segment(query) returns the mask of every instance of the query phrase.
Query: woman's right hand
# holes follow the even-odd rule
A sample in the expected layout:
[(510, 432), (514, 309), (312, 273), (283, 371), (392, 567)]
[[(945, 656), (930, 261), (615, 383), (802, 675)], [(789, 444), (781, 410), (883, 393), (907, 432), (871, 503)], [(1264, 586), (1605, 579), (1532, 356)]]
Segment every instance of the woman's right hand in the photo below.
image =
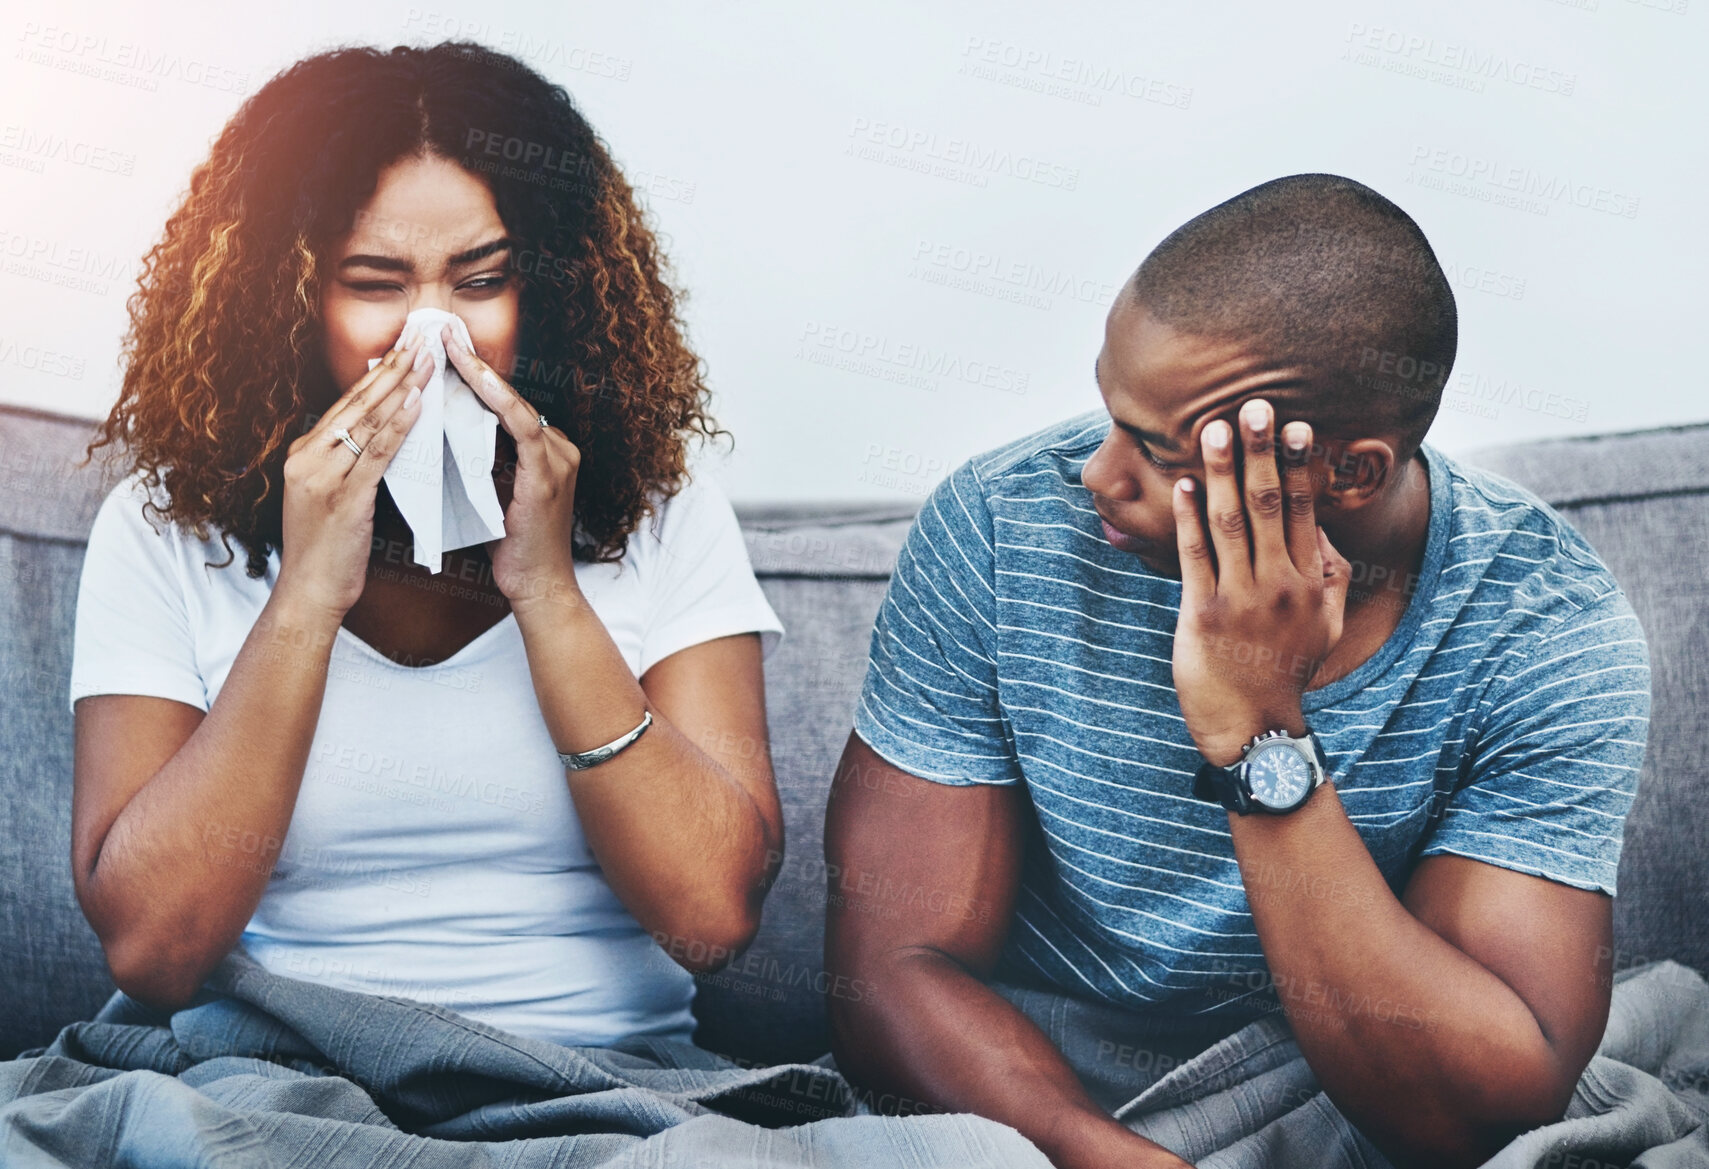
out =
[[(291, 442), (283, 470), (283, 540), (279, 575), (274, 592), (289, 591), (299, 600), (326, 611), (340, 620), (362, 595), (372, 548), (377, 485), (420, 413), (420, 392), (434, 365), (418, 334), (393, 349), (337, 400), (308, 432)], [(363, 450), (359, 457), (332, 433), (340, 425)]]

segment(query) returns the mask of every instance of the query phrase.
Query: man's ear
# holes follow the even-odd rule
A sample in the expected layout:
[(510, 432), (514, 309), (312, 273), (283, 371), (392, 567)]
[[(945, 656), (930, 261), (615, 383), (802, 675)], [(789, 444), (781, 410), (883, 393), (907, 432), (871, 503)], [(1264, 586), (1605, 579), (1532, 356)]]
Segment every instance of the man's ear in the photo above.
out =
[(1349, 441), (1331, 440), (1324, 444), (1321, 468), (1327, 478), (1319, 494), (1318, 505), (1320, 509), (1346, 513), (1358, 510), (1380, 495), (1398, 465), (1396, 447), (1390, 442), (1375, 437)]

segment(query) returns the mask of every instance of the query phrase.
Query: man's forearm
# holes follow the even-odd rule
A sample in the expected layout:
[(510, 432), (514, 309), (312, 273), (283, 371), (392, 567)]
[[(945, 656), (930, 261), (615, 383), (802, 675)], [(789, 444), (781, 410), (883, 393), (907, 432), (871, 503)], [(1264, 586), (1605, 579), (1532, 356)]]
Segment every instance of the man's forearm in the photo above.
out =
[(1557, 1077), (1554, 1051), (1529, 1008), (1507, 984), (1416, 919), (1395, 897), (1345, 812), (1333, 785), (1324, 785), (1302, 807), (1284, 816), (1229, 814), (1234, 848), (1275, 990), (1307, 1062), (1341, 1111), (1402, 1165), (1410, 1152), (1429, 1155), (1433, 1164), (1481, 1164), (1519, 1130), (1555, 1119), (1539, 1088)]
[(1062, 1169), (1182, 1169), (1187, 1164), (1166, 1149), (1130, 1131), (1092, 1100), (1065, 1059), (1041, 1030), (1009, 1002), (944, 953), (918, 947), (882, 958), (882, 967), (862, 975), (881, 991), (859, 1002), (832, 999), (830, 1014), (836, 1058), (848, 1078), (941, 1110), (975, 1113), (1016, 1128)]

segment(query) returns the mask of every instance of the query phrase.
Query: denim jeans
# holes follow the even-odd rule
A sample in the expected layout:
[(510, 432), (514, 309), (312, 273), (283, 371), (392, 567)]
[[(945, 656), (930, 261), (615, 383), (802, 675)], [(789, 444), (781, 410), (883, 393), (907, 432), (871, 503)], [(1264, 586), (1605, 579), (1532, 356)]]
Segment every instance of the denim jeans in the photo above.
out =
[(1093, 1099), (1135, 1132), (1167, 1148), (1201, 1169), (1270, 1169), (1296, 1165), (1322, 1169), (1393, 1169), (1391, 1162), (1347, 1120), (1323, 1092), (1294, 1041), (1291, 1029), (1278, 1012), (1241, 1027), (1186, 1019), (1150, 1019), (1113, 1007), (1047, 990), (994, 981), (988, 984), (1042, 1029), (1070, 1064)]
[[(1147, 1020), (1115, 1008), (1049, 991), (993, 981), (989, 984), (1043, 1030), (1066, 1058), (1092, 1097), (1128, 1127), (1202, 1169), (1393, 1169), (1392, 1163), (1336, 1108), (1305, 1061), (1283, 1013), (1271, 1013), (1233, 1031), (1187, 1020)], [(1709, 986), (1697, 972), (1665, 959), (1618, 971), (1614, 976), (1609, 1020), (1597, 1051), (1585, 1068), (1560, 1120), (1522, 1133), (1484, 1163), (1483, 1169), (1698, 1169), (1709, 1166)]]

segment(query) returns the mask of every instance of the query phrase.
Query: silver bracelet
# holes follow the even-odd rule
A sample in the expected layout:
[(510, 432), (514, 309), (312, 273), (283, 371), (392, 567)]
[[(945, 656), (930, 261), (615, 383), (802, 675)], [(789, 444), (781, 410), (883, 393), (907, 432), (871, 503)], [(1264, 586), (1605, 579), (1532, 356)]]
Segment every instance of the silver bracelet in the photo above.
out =
[(636, 728), (607, 744), (585, 752), (575, 753), (557, 752), (559, 758), (565, 768), (575, 771), (584, 770), (611, 759), (638, 740), (652, 723), (651, 711), (646, 711), (641, 722)]

